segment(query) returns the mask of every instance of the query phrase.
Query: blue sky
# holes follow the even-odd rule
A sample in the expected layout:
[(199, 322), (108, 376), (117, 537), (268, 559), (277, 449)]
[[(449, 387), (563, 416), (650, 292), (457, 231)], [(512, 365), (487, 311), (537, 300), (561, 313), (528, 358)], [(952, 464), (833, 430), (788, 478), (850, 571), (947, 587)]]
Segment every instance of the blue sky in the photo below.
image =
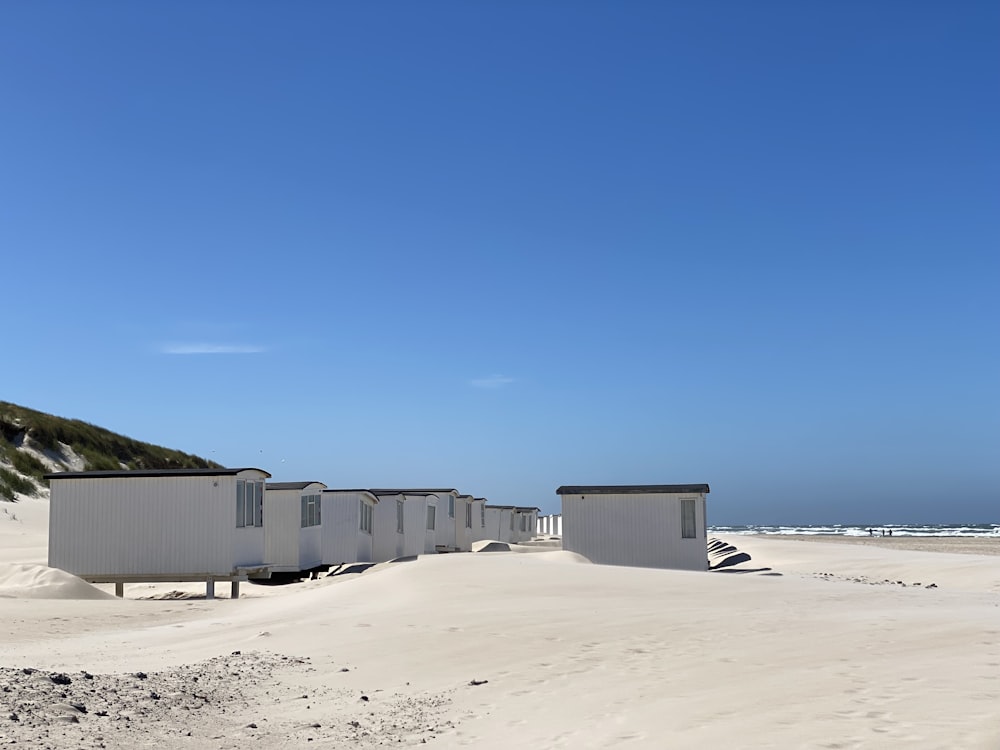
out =
[(281, 480), (317, 479), (331, 486), (437, 485), (556, 511), (558, 485), (710, 482), (710, 523), (997, 521), (1000, 504), (1000, 217), (1000, 6), (992, 2), (585, 3), (542, 2), (310, 3), (7, 3), (0, 11), (0, 286), (5, 312), (0, 398), (237, 465), (260, 465)]

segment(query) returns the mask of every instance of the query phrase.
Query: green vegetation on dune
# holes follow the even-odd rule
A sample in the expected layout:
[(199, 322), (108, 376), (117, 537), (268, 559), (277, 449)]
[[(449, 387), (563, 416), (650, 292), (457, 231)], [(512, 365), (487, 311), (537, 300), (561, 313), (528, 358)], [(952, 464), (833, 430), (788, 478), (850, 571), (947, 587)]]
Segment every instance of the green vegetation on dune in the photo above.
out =
[(34, 456), (17, 448), (29, 437), (31, 446), (50, 453), (57, 461), (63, 445), (67, 445), (85, 461), (87, 470), (140, 470), (192, 468), (218, 468), (218, 464), (197, 456), (135, 440), (79, 420), (62, 418), (9, 403), (0, 401), (0, 460), (13, 466), (14, 471), (0, 467), (0, 499), (13, 499), (14, 493), (31, 494), (37, 490), (36, 484), (45, 486), (44, 475), (50, 470)]
[(0, 467), (0, 500), (12, 501), (16, 499), (15, 493), (31, 495), (37, 491), (38, 487), (29, 479), (7, 469)]
[(33, 455), (15, 449), (8, 452), (8, 457), (15, 470), (21, 474), (34, 478), (38, 480), (42, 480), (45, 474), (49, 471), (47, 467)]

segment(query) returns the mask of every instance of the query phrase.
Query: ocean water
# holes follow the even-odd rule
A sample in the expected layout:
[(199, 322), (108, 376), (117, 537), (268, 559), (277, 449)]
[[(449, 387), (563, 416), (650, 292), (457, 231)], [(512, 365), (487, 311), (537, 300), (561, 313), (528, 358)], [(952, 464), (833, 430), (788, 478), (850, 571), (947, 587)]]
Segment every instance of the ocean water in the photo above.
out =
[(991, 524), (957, 524), (858, 526), (854, 525), (807, 525), (795, 526), (773, 525), (761, 525), (709, 526), (709, 532), (719, 534), (760, 534), (869, 536), (869, 528), (873, 529), (875, 536), (881, 536), (884, 530), (886, 536), (891, 529), (893, 536), (971, 537), (1000, 537), (1000, 523)]

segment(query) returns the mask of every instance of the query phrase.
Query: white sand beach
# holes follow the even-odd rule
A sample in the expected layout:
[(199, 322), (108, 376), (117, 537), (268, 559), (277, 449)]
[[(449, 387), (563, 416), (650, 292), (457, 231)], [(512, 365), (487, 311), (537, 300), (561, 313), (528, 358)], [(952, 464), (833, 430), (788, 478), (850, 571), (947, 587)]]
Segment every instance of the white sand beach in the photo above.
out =
[(383, 564), (360, 575), (330, 577), (283, 586), (245, 585), (243, 599), (204, 601), (200, 585), (128, 586), (125, 600), (109, 598), (63, 573), (38, 568), (45, 563), (45, 501), (25, 499), (0, 513), (0, 744), (18, 747), (333, 748), (394, 746), (588, 748), (1000, 748), (1000, 569), (993, 548), (966, 553), (903, 548), (896, 540), (864, 544), (763, 537), (726, 538), (773, 573), (698, 573), (596, 566), (568, 552), (542, 547), (536, 553), (486, 552), (422, 557), (413, 562)]

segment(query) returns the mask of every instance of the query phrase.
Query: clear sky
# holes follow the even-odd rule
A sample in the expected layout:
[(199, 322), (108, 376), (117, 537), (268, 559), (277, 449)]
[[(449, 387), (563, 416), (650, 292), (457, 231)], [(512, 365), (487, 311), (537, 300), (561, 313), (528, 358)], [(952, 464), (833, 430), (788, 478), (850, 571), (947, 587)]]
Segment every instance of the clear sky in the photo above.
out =
[(334, 487), (445, 485), (501, 503), (533, 504), (554, 512), (559, 484), (710, 483), (710, 523), (994, 522), (1000, 519), (1000, 8), (997, 2), (554, 2), (33, 2), (0, 6), (0, 398), (239, 466), (261, 466), (280, 480), (321, 480)]

